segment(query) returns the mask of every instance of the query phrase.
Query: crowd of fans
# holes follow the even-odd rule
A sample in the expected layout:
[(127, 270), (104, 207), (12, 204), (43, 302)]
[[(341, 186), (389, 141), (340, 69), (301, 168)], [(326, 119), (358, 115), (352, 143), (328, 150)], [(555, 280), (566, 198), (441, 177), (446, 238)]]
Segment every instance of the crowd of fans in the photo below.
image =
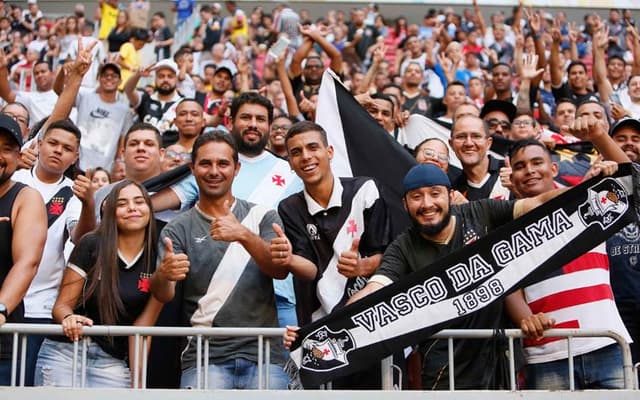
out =
[[(72, 15), (48, 19), (33, 0), (25, 8), (0, 2), (0, 96), (4, 101), (0, 121), (0, 322), (62, 323), (65, 337), (29, 336), (25, 368), (27, 385), (71, 386), (72, 342), (81, 338), (83, 325), (288, 327), (284, 345), (292, 344), (299, 324), (307, 324), (458, 249), (590, 176), (613, 173), (619, 163), (640, 161), (640, 35), (630, 10), (609, 9), (607, 20), (587, 10), (583, 21), (568, 21), (564, 13), (516, 6), (511, 13), (484, 15), (476, 3), (458, 15), (452, 8), (428, 9), (420, 25), (409, 23), (405, 16), (384, 16), (376, 3), (319, 16), (286, 4), (243, 10), (242, 2), (204, 3), (176, 0), (173, 7), (178, 28), (192, 30), (187, 43), (176, 43), (168, 16), (142, 1), (101, 0), (91, 18), (79, 4)], [(529, 335), (523, 346), (523, 388), (568, 389), (566, 341), (542, 338), (544, 330), (555, 326), (615, 330), (631, 343), (635, 363), (640, 361), (640, 229), (635, 222), (547, 279), (519, 290), (454, 327), (465, 328), (519, 327)], [(330, 162), (334, 155), (316, 111), (320, 86), (327, 70), (340, 80), (382, 128), (414, 156), (419, 165), (406, 175), (402, 203), (414, 225), (406, 233), (395, 238), (389, 228), (390, 214), (375, 179), (334, 177)], [(208, 348), (210, 388), (257, 388), (257, 343), (245, 338), (215, 339)], [(133, 339), (96, 337), (89, 346), (88, 386), (129, 387), (134, 384), (134, 355), (143, 351)], [(149, 387), (194, 387), (199, 380), (194, 342), (155, 337), (150, 347)], [(622, 388), (622, 352), (607, 339), (579, 339), (574, 345), (577, 385), (582, 388)], [(502, 388), (494, 372), (500, 370), (500, 347), (490, 340), (480, 345), (462, 340), (455, 348), (457, 388)], [(411, 388), (446, 389), (448, 384), (447, 342), (424, 340), (402, 364)], [(172, 185), (149, 194), (142, 183), (188, 163), (192, 171)], [(289, 380), (282, 370), (284, 349), (271, 345), (270, 386), (285, 389)], [(369, 371), (335, 382), (334, 388), (377, 388), (376, 372)], [(0, 335), (0, 384), (9, 384), (11, 335)], [(145, 46), (153, 46), (153, 61), (143, 58)]]

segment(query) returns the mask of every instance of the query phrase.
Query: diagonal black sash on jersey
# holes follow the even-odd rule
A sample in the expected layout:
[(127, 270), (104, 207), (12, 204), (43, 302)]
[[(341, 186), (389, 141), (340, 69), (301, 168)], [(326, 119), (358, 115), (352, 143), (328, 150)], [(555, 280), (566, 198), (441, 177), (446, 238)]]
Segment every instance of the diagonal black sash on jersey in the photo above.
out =
[(610, 177), (594, 177), (528, 213), (520, 218), (493, 231), (483, 238), (384, 288), (311, 324), (300, 329), (298, 340), (293, 344), (287, 370), (293, 377), (299, 372), (300, 383), (305, 387), (314, 387), (337, 378), (363, 369), (402, 348), (422, 341), (458, 319), (482, 309), (515, 289), (543, 279), (549, 272), (571, 261), (603, 241), (636, 218), (634, 206), (638, 206), (638, 197), (633, 194), (634, 187), (640, 187), (640, 178), (629, 164), (621, 164), (617, 173)]
[(47, 216), (48, 220), (48, 227), (49, 229), (64, 212), (67, 204), (73, 195), (71, 187), (66, 186), (57, 191), (56, 195), (55, 193), (46, 205)]

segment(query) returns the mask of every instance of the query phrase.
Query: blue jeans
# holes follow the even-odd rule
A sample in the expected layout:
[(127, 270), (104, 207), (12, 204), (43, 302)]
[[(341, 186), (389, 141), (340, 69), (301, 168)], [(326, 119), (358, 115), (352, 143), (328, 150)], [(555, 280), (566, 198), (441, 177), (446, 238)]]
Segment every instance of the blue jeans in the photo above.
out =
[[(35, 386), (44, 386), (72, 387), (72, 364), (74, 347), (73, 343), (61, 342), (45, 338), (38, 355), (35, 372)], [(127, 363), (108, 354), (97, 343), (89, 342), (87, 349), (85, 387), (96, 388), (131, 388), (131, 375)], [(76, 386), (81, 386), (81, 345), (80, 343), (77, 360)]]
[[(624, 382), (622, 352), (617, 344), (612, 344), (603, 348), (578, 356), (574, 356), (574, 376), (575, 388), (579, 390), (588, 389), (624, 389)], [(569, 390), (569, 377), (568, 358), (544, 363), (526, 365), (525, 373), (525, 389), (548, 390)]]
[(11, 382), (11, 360), (6, 360), (2, 359), (1, 361), (0, 359), (0, 386), (9, 386)]
[[(243, 358), (237, 358), (218, 364), (209, 364), (208, 369), (208, 389), (257, 389), (258, 385), (258, 373), (257, 364)], [(288, 377), (281, 367), (270, 363), (268, 370), (270, 380), (269, 389), (287, 389), (289, 381)], [(192, 367), (183, 371), (181, 379), (181, 388), (197, 388), (197, 369)], [(202, 376), (201, 381), (204, 386), (204, 380)], [(264, 369), (263, 374), (268, 373)]]
[[(45, 337), (44, 335), (28, 335), (27, 340), (26, 366), (25, 373), (25, 386), (34, 386), (34, 373), (39, 351)], [(24, 323), (40, 324), (53, 324), (53, 320), (48, 318), (25, 318)]]

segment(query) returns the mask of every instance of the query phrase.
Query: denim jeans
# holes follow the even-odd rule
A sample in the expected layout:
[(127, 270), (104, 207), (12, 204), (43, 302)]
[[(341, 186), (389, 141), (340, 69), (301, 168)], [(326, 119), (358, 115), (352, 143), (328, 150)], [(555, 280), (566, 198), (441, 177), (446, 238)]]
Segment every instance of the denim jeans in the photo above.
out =
[[(624, 389), (622, 354), (618, 344), (612, 344), (603, 348), (578, 356), (574, 356), (574, 376), (575, 388), (579, 390), (588, 389)], [(569, 375), (568, 358), (544, 363), (526, 365), (525, 376), (525, 388), (540, 390), (569, 390)]]
[[(218, 364), (209, 364), (208, 369), (208, 389), (257, 389), (258, 385), (258, 371), (257, 364), (243, 358), (237, 358)], [(281, 367), (277, 365), (270, 364), (268, 370), (270, 380), (269, 389), (287, 389), (289, 381), (288, 377)], [(197, 388), (197, 369), (192, 367), (183, 371), (181, 379), (181, 388)], [(263, 369), (263, 379), (265, 379), (267, 371)], [(204, 385), (203, 377), (201, 383)]]
[[(47, 386), (72, 387), (72, 377), (73, 343), (61, 342), (49, 339), (45, 339), (40, 349), (35, 371), (35, 386)], [(98, 344), (89, 341), (87, 348), (85, 387), (96, 388), (131, 388), (131, 379), (129, 367), (125, 361), (115, 358), (102, 350)], [(81, 386), (81, 345), (80, 343), (77, 360), (76, 386)]]

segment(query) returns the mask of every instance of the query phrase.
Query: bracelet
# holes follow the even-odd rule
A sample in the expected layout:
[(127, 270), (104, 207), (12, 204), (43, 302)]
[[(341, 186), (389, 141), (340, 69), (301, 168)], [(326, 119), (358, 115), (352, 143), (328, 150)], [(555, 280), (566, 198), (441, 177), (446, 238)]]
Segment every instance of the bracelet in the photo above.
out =
[(62, 321), (63, 321), (69, 317), (73, 315), (73, 313), (68, 313), (70, 314), (66, 314), (63, 318)]

